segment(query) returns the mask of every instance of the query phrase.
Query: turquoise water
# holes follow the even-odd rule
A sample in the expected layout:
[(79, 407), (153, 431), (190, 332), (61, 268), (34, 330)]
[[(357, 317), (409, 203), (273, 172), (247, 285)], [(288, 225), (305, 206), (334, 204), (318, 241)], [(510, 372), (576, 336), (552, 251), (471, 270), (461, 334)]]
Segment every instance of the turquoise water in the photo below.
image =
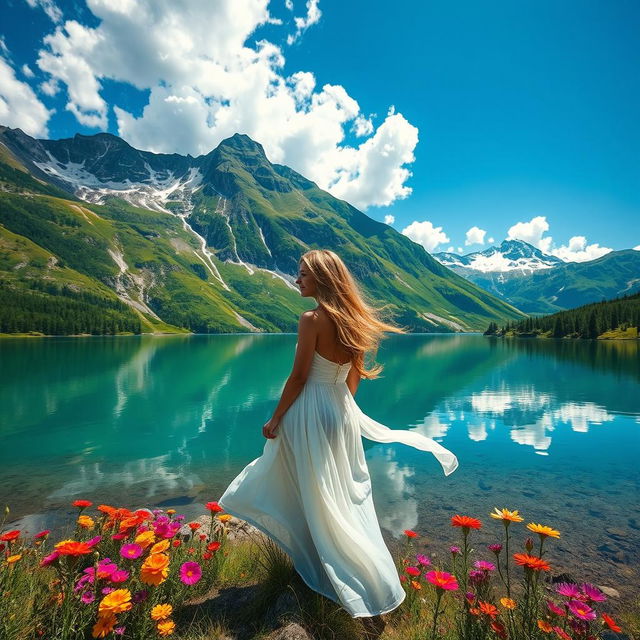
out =
[[(638, 342), (589, 343), (490, 339), (475, 335), (407, 335), (385, 339), (377, 360), (386, 366), (381, 379), (362, 382), (355, 399), (366, 414), (393, 428), (415, 429), (438, 440), (458, 455), (460, 468), (446, 479), (432, 456), (401, 445), (381, 445), (364, 440), (378, 515), (386, 537), (392, 545), (408, 527), (419, 531), (429, 551), (439, 553), (456, 538), (448, 522), (453, 513), (471, 514), (484, 520), (477, 544), (495, 541), (501, 526), (487, 516), (494, 506), (520, 509), (528, 520), (560, 528), (563, 537), (549, 547), (557, 569), (584, 573), (580, 577), (623, 590), (638, 582), (640, 514), (638, 502), (640, 425), (640, 355)], [(20, 339), (0, 340), (0, 505), (9, 503), (13, 520), (33, 531), (66, 521), (70, 501), (78, 497), (125, 506), (176, 506), (189, 516), (202, 514), (205, 501), (217, 499), (236, 474), (263, 451), (262, 426), (271, 415), (291, 367), (296, 335), (201, 336)], [(524, 540), (524, 526), (515, 534)]]

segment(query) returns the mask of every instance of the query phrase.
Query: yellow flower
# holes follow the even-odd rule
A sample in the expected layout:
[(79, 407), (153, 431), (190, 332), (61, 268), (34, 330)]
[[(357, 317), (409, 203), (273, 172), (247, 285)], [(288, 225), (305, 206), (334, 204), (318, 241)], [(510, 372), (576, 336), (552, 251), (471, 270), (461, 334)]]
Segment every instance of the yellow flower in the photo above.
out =
[(529, 523), (527, 526), (527, 529), (533, 532), (539, 534), (542, 538), (547, 537), (560, 538), (560, 532), (551, 528), (551, 527), (533, 523)]
[(216, 517), (222, 522), (226, 522), (230, 520), (231, 520), (232, 516), (229, 514), (221, 514)]
[(493, 512), (489, 514), (492, 518), (508, 522), (522, 522), (524, 518), (519, 515), (519, 511), (515, 510), (511, 511), (505, 508), (501, 510), (496, 507)]
[(10, 565), (14, 564), (22, 558), (22, 554), (16, 554), (9, 556), (6, 560), (7, 564)]
[(167, 509), (166, 512), (168, 515), (172, 515), (176, 513), (176, 510), (174, 509)]
[(146, 548), (155, 542), (155, 533), (152, 531), (147, 531), (138, 535), (135, 539), (135, 543), (139, 545), (144, 548)]
[(167, 619), (159, 622), (158, 623), (156, 628), (160, 636), (167, 636), (173, 634), (175, 627), (175, 623), (171, 620)]
[(103, 638), (107, 636), (113, 629), (116, 623), (116, 616), (113, 614), (109, 614), (105, 615), (100, 615), (96, 623), (93, 628), (92, 633), (92, 638)]
[(56, 549), (65, 545), (68, 543), (72, 543), (76, 541), (69, 539), (65, 539), (55, 544), (54, 547)]
[(90, 529), (94, 527), (95, 523), (91, 517), (87, 515), (80, 515), (77, 520), (77, 524), (81, 527), (86, 529)]
[(510, 598), (504, 597), (500, 599), (500, 602), (504, 608), (509, 609), (515, 609), (517, 605), (516, 601)]
[(171, 604), (158, 604), (151, 609), (150, 615), (152, 619), (157, 621), (166, 619), (170, 617), (173, 611), (173, 608)]
[(150, 550), (150, 554), (161, 553), (165, 551), (169, 548), (170, 544), (169, 540), (165, 539), (153, 545)]
[(132, 608), (131, 597), (131, 592), (127, 589), (117, 589), (104, 597), (99, 605), (99, 615), (105, 615), (116, 614), (130, 610)]

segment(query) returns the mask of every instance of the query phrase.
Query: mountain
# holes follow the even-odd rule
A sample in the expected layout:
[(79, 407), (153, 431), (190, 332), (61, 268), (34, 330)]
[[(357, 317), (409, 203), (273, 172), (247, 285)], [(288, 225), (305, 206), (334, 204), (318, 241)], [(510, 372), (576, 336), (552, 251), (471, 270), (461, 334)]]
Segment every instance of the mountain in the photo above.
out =
[(517, 240), (506, 240), (498, 247), (492, 247), (484, 251), (461, 256), (448, 253), (434, 254), (434, 258), (465, 278), (527, 313), (536, 314), (552, 313), (607, 299), (623, 296), (640, 290), (640, 252), (632, 250), (615, 251), (588, 262), (566, 262), (542, 252), (528, 243)]
[(0, 311), (0, 332), (47, 328), (45, 332), (196, 331), (200, 332), (295, 331), (299, 314), (310, 307), (294, 283), (300, 254), (311, 248), (330, 248), (341, 255), (375, 305), (387, 304), (394, 320), (417, 331), (482, 330), (490, 321), (503, 322), (522, 318), (522, 313), (442, 266), (421, 247), (387, 225), (375, 221), (345, 202), (337, 199), (290, 168), (269, 162), (261, 145), (238, 133), (205, 155), (195, 157), (139, 151), (110, 133), (59, 140), (37, 140), (16, 129), (0, 128), (0, 279), (5, 303)]

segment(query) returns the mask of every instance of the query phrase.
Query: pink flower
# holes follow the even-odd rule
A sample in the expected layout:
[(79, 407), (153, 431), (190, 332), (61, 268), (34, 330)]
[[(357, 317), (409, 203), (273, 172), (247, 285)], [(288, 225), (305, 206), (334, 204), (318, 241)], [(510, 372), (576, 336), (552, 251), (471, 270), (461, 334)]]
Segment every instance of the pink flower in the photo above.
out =
[(408, 574), (414, 577), (420, 576), (421, 572), (418, 568), (412, 566), (408, 566), (405, 570)]
[(141, 556), (143, 552), (143, 550), (141, 546), (135, 543), (130, 543), (122, 546), (120, 550), (120, 555), (124, 558), (131, 559), (135, 559)]
[(427, 580), (437, 588), (445, 590), (458, 590), (458, 584), (456, 578), (452, 574), (442, 571), (430, 571), (425, 576)]
[(45, 557), (43, 559), (40, 563), (40, 567), (45, 567), (50, 565), (56, 560), (57, 560), (60, 555), (58, 551), (53, 551), (52, 553)]
[(429, 566), (431, 563), (430, 559), (426, 556), (422, 554), (417, 554), (416, 557), (418, 563), (424, 566)]
[(95, 536), (95, 537), (87, 541), (86, 544), (91, 547), (95, 546), (96, 545), (102, 540), (102, 536)]
[(503, 545), (498, 543), (494, 543), (487, 546), (488, 549), (497, 555), (498, 554), (502, 551)]
[(547, 606), (550, 611), (554, 614), (560, 616), (565, 616), (565, 610), (552, 601), (547, 601)]
[(578, 618), (587, 621), (595, 619), (597, 616), (596, 611), (587, 604), (579, 600), (570, 600), (568, 603), (568, 607), (572, 614)]
[(95, 597), (93, 592), (89, 590), (83, 593), (80, 599), (85, 604), (90, 604), (94, 601)]
[(599, 589), (593, 585), (588, 583), (584, 583), (581, 588), (582, 593), (589, 601), (596, 602), (602, 602), (606, 600), (606, 595)]
[(129, 572), (122, 570), (117, 570), (112, 573), (109, 580), (113, 583), (122, 583), (127, 581), (129, 577)]
[(493, 571), (497, 568), (496, 567), (493, 563), (486, 561), (479, 560), (474, 563), (474, 566), (478, 569), (484, 571)]
[(555, 590), (558, 594), (570, 598), (577, 598), (581, 596), (581, 592), (577, 584), (569, 583), (563, 583), (565, 582), (556, 584)]
[(450, 553), (455, 556), (461, 552), (461, 550), (459, 546), (458, 546), (455, 545), (450, 547)]
[(201, 579), (202, 575), (202, 571), (200, 565), (196, 562), (186, 562), (181, 565), (180, 572), (180, 578), (183, 583), (188, 585), (192, 585), (196, 583)]
[(111, 536), (112, 539), (115, 540), (122, 540), (126, 538), (128, 534), (124, 533), (119, 533)]

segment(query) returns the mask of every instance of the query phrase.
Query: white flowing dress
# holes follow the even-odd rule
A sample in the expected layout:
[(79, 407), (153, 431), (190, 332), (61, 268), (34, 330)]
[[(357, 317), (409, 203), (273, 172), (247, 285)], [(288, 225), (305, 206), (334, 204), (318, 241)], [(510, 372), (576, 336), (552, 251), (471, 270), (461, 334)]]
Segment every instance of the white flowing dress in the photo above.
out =
[(291, 558), (297, 572), (310, 588), (338, 603), (354, 618), (382, 614), (395, 609), (406, 597), (392, 557), (383, 540), (373, 502), (371, 484), (361, 436), (380, 443), (399, 442), (434, 454), (447, 476), (457, 468), (458, 462), (455, 455), (433, 440), (418, 433), (406, 430), (393, 430), (365, 415), (357, 405), (346, 383), (351, 363), (340, 365), (314, 352), (313, 362), (305, 386), (280, 421), (275, 438), (266, 440), (263, 454), (246, 466), (227, 488), (218, 503), (229, 513), (251, 524), (275, 541)]

